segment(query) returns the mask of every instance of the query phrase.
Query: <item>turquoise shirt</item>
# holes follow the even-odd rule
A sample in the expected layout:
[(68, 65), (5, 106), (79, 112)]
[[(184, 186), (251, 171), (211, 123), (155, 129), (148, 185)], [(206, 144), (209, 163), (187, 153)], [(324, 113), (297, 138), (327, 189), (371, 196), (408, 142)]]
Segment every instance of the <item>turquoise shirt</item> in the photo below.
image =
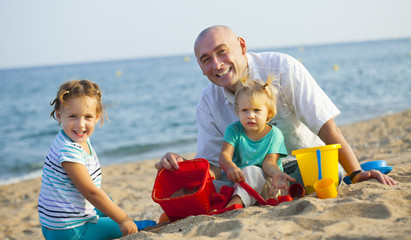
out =
[(239, 120), (238, 121), (228, 126), (224, 135), (224, 141), (232, 145), (235, 149), (232, 161), (241, 169), (248, 166), (257, 166), (261, 167), (266, 155), (271, 153), (275, 153), (281, 155), (277, 162), (277, 164), (282, 172), (283, 168), (281, 158), (287, 156), (287, 151), (284, 142), (284, 137), (281, 131), (276, 127), (268, 123), (271, 127), (271, 129), (264, 137), (259, 140), (255, 141), (251, 140), (245, 133), (244, 129)]

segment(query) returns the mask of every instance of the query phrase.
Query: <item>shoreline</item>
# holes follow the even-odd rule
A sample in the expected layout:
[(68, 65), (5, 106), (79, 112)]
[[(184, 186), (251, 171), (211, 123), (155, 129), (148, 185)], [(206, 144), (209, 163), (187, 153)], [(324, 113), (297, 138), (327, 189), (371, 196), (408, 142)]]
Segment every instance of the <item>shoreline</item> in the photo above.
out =
[[(13, 177), (8, 179), (3, 179), (5, 180), (0, 179), (0, 187), (8, 185), (36, 179), (37, 178), (41, 177), (42, 171), (42, 169), (38, 169), (38, 170), (30, 172), (26, 175)], [(125, 164), (129, 163), (147, 161), (147, 159), (152, 159), (156, 157), (143, 157), (144, 155), (149, 156), (154, 156), (156, 152), (160, 152), (160, 150), (156, 150), (152, 152), (154, 153), (147, 153), (143, 154), (143, 156), (137, 158), (140, 160), (129, 160), (135, 158), (135, 156), (127, 156), (123, 158), (127, 160), (122, 160), (117, 163), (102, 164), (102, 167), (107, 167), (112, 165)], [(383, 113), (383, 114), (376, 117), (363, 120), (356, 121), (352, 123), (344, 124), (340, 124), (342, 125), (337, 124), (340, 128), (344, 128), (344, 126), (349, 126), (355, 124), (359, 124), (363, 122), (367, 122), (372, 120), (375, 119), (386, 117), (404, 112), (411, 110), (411, 109), (407, 109), (409, 110), (390, 111)], [(188, 152), (182, 153), (186, 155), (194, 154), (195, 148), (195, 142), (193, 142), (194, 147), (194, 151), (190, 152)], [(174, 151), (169, 149), (162, 152), (167, 152), (168, 150), (172, 151)], [(179, 151), (175, 151), (179, 153), (181, 152)]]
[[(406, 239), (411, 232), (411, 190), (411, 110), (406, 110), (401, 112), (383, 116), (339, 127), (361, 162), (382, 159), (395, 168), (389, 175), (401, 184), (394, 186), (385, 186), (373, 180), (351, 185), (344, 185), (338, 188), (338, 198), (321, 200), (311, 194), (301, 199), (273, 207), (263, 206), (255, 206), (218, 215), (189, 217), (167, 225), (159, 225), (123, 239), (179, 239), (183, 238), (212, 239), (242, 238), (240, 239), (294, 238), (298, 239), (343, 238), (349, 236), (356, 238)], [(135, 220), (151, 219), (157, 221), (163, 211), (150, 197), (156, 173), (153, 165), (159, 159), (152, 159), (135, 162), (106, 165), (102, 166), (103, 178), (102, 189), (112, 196), (115, 202)], [(39, 176), (37, 178), (0, 186), (0, 239), (43, 239), (37, 213), (37, 201), (41, 180)], [(188, 158), (194, 158), (194, 153), (183, 155)]]

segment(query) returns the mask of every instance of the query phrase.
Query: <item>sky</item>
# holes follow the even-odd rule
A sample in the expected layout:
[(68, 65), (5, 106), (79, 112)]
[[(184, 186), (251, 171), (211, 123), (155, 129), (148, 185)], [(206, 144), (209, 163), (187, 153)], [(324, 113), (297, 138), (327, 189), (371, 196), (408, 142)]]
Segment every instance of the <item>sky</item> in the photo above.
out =
[(280, 47), (400, 38), (411, 38), (411, 1), (407, 0), (283, 0), (208, 0), (204, 1), (188, 0), (153, 0), (149, 1), (135, 0), (73, 0), (67, 1), (59, 0), (0, 0), (0, 69), (118, 60), (176, 55), (188, 55), (193, 53), (193, 43), (199, 32), (209, 26), (222, 24), (231, 27), (237, 34), (245, 39), (248, 49), (271, 48)]

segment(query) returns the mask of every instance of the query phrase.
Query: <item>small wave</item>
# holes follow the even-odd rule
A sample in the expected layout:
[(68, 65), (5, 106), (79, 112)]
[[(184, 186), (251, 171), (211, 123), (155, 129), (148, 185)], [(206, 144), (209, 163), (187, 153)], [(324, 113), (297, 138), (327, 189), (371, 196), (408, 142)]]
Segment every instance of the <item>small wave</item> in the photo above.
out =
[(22, 136), (22, 140), (33, 138), (38, 138), (52, 136), (58, 135), (57, 134), (59, 130), (58, 129), (56, 130), (46, 130), (35, 133), (33, 133), (25, 135)]
[(123, 156), (138, 155), (143, 154), (149, 152), (160, 150), (166, 148), (175, 147), (178, 149), (179, 146), (190, 143), (196, 142), (196, 139), (183, 139), (178, 141), (172, 142), (160, 143), (138, 144), (122, 147), (112, 150), (103, 152), (101, 155), (108, 156)]
[(5, 185), (11, 184), (23, 181), (28, 180), (34, 179), (41, 176), (42, 172), (42, 170), (38, 170), (36, 171), (30, 172), (24, 175), (22, 175), (11, 177), (5, 179), (1, 179), (0, 182), (0, 186)]

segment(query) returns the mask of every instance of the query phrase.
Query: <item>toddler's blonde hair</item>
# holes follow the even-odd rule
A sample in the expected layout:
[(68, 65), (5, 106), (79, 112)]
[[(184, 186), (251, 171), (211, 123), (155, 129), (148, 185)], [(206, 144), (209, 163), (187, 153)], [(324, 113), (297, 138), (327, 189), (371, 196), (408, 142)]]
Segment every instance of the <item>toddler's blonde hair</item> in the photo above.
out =
[(238, 98), (241, 94), (245, 94), (250, 100), (253, 105), (259, 106), (263, 105), (267, 107), (268, 113), (267, 118), (267, 122), (271, 120), (277, 113), (277, 108), (276, 106), (277, 102), (277, 98), (275, 90), (272, 84), (274, 80), (274, 75), (269, 76), (266, 82), (256, 79), (251, 79), (248, 74), (243, 74), (245, 75), (241, 78), (242, 86), (235, 92), (234, 103), (235, 111), (238, 116), (239, 109), (238, 102)]

